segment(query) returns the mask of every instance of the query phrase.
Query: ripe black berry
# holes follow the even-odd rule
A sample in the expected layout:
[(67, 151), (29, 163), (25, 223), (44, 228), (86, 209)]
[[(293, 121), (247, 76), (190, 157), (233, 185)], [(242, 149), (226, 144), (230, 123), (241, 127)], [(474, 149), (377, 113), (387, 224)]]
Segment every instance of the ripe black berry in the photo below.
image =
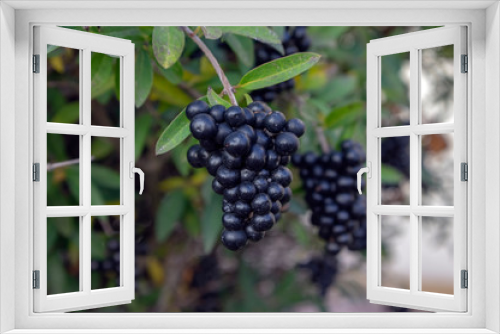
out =
[(225, 229), (230, 231), (241, 230), (243, 227), (242, 221), (240, 217), (234, 213), (225, 213), (222, 218), (222, 222)]
[(272, 203), (268, 195), (264, 193), (260, 193), (256, 195), (252, 201), (251, 205), (253, 210), (256, 214), (261, 215), (268, 213), (271, 209)]
[(215, 141), (218, 143), (216, 144), (222, 145), (224, 142), (227, 136), (233, 132), (232, 128), (226, 123), (220, 123), (218, 126), (218, 130), (216, 135), (215, 137)]
[(265, 168), (268, 170), (272, 170), (276, 169), (279, 165), (281, 160), (280, 161), (280, 156), (273, 150), (267, 150), (266, 153), (266, 159), (265, 157), (266, 163)]
[(288, 186), (292, 181), (292, 174), (291, 172), (288, 168), (283, 166), (279, 166), (279, 167), (275, 169), (272, 173), (272, 180), (280, 184), (284, 187), (288, 187)]
[(243, 168), (240, 173), (241, 177), (241, 182), (249, 181), (252, 182), (257, 174), (255, 171), (249, 169)]
[(234, 213), (243, 218), (247, 218), (250, 214), (252, 211), (251, 205), (248, 203), (244, 201), (240, 200), (235, 203), (234, 212)]
[(254, 215), (250, 223), (252, 227), (255, 231), (262, 232), (263, 232), (267, 231), (271, 229), (275, 223), (275, 216), (270, 213), (266, 213), (268, 214), (258, 215)]
[(295, 118), (288, 120), (286, 127), (286, 131), (290, 132), (294, 134), (298, 137), (301, 137), (305, 132), (305, 125), (303, 121), (299, 119)]
[(246, 245), (248, 239), (246, 234), (245, 232), (240, 230), (238, 231), (232, 231), (224, 230), (222, 234), (221, 240), (225, 247), (229, 249), (234, 251), (238, 250), (244, 246)]
[(188, 150), (187, 155), (187, 159), (190, 165), (195, 168), (200, 168), (204, 166), (205, 162), (202, 156), (200, 156), (200, 152), (203, 148), (199, 145), (192, 145)]
[(266, 177), (260, 176), (256, 176), (253, 182), (253, 183), (255, 187), (259, 193), (263, 193), (267, 192), (269, 184)]
[(196, 100), (188, 105), (186, 108), (186, 115), (189, 120), (193, 120), (194, 117), (199, 114), (204, 113), (208, 113), (210, 109), (210, 108), (207, 103), (201, 100)]
[(231, 188), (226, 188), (223, 193), (223, 195), (224, 199), (229, 201), (232, 202), (236, 202), (239, 198), (238, 191), (238, 187), (233, 187)]
[(282, 199), (285, 193), (283, 186), (276, 182), (271, 182), (269, 185), (267, 192), (267, 193), (272, 201), (277, 201)]
[(226, 111), (224, 117), (226, 121), (230, 126), (234, 127), (238, 127), (246, 123), (245, 113), (242, 108), (241, 108), (237, 106), (230, 106)]
[(284, 114), (278, 111), (276, 111), (266, 116), (265, 120), (264, 118), (264, 123), (265, 129), (272, 133), (279, 133), (285, 126), (287, 122), (285, 117)]
[(209, 139), (213, 137), (217, 134), (217, 125), (214, 119), (210, 115), (206, 114), (197, 114), (193, 119), (190, 124), (190, 130), (193, 135), (196, 139)]
[(264, 237), (265, 233), (266, 232), (260, 232), (255, 230), (251, 224), (250, 224), (245, 227), (245, 231), (248, 238), (250, 240), (254, 242), (256, 242), (260, 240)]
[(243, 156), (247, 154), (250, 148), (250, 140), (248, 136), (243, 132), (239, 131), (235, 131), (227, 136), (224, 141), (224, 149), (233, 156), (238, 157)]
[(210, 175), (215, 176), (217, 172), (217, 169), (223, 164), (222, 153), (219, 151), (217, 151), (212, 153), (206, 162), (206, 168)]
[(230, 169), (224, 166), (220, 166), (218, 170), (217, 169), (216, 179), (219, 183), (225, 187), (234, 187), (239, 183), (240, 179), (240, 174), (238, 170)]
[(215, 106), (211, 107), (209, 113), (214, 119), (217, 123), (221, 123), (224, 122), (224, 116), (225, 110), (226, 110), (224, 106), (220, 105), (213, 105)]
[(248, 155), (246, 158), (246, 166), (247, 168), (252, 170), (259, 171), (265, 166), (266, 162), (265, 160), (266, 154), (264, 147), (258, 144), (253, 144)]
[(228, 151), (224, 150), (222, 154), (222, 158), (223, 164), (226, 167), (230, 169), (239, 169), (242, 165), (242, 159), (240, 156), (236, 157), (231, 155)]
[(254, 184), (248, 181), (245, 181), (240, 184), (238, 188), (239, 198), (244, 201), (252, 201), (257, 193), (257, 190)]
[(298, 140), (297, 136), (290, 132), (283, 132), (277, 136), (275, 140), (276, 150), (278, 154), (283, 155), (290, 155), (296, 152), (298, 148), (299, 144), (299, 140)]

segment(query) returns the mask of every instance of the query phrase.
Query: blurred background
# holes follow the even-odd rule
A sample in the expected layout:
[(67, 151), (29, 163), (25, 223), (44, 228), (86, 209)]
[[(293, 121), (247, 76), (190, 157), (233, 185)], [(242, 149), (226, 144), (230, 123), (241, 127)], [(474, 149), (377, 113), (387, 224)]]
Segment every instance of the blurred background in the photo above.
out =
[[(136, 50), (135, 164), (146, 173), (144, 194), (135, 199), (136, 217), (135, 300), (130, 304), (91, 310), (97, 312), (400, 312), (412, 310), (370, 304), (366, 297), (366, 251), (361, 246), (354, 250), (344, 248), (332, 262), (324, 261), (324, 242), (311, 222), (298, 169), (294, 168), (293, 195), (290, 210), (263, 240), (234, 253), (220, 246), (221, 216), (221, 198), (211, 190), (212, 177), (203, 169), (193, 170), (186, 161), (186, 150), (197, 141), (191, 137), (167, 154), (155, 156), (155, 144), (162, 131), (187, 104), (206, 93), (208, 87), (221, 92), (222, 86), (208, 60), (188, 38), (181, 58), (172, 68), (165, 69), (158, 64), (152, 50), (152, 27), (69, 27), (74, 29), (132, 40)], [(282, 38), (286, 55), (301, 51), (314, 51), (322, 56), (321, 61), (307, 72), (287, 82), (250, 93), (254, 100), (264, 101), (287, 116), (300, 118), (306, 123), (307, 133), (301, 139), (300, 152), (321, 152), (317, 134), (322, 132), (332, 150), (340, 150), (342, 141), (349, 139), (366, 146), (366, 44), (371, 40), (426, 29), (431, 27), (272, 27)], [(48, 47), (48, 122), (79, 123), (79, 50), (56, 47)], [(78, 218), (48, 218), (48, 294), (78, 291), (79, 259)], [(422, 51), (422, 122), (453, 121), (453, 48), (444, 47)], [(48, 134), (47, 139), (48, 178), (47, 205), (79, 205), (79, 136)], [(424, 250), (423, 291), (453, 293), (451, 222), (443, 218), (427, 219), (422, 223)], [(452, 165), (453, 135), (429, 135), (422, 138), (423, 169), (422, 186), (428, 205), (453, 205), (453, 183), (445, 171)], [(92, 217), (92, 289), (119, 286), (119, 217)], [(382, 126), (409, 124), (409, 54), (396, 54), (382, 58)], [(92, 125), (119, 126), (119, 61), (111, 56), (92, 53)], [(118, 139), (94, 137), (92, 141), (92, 205), (117, 204), (120, 197), (120, 143)], [(383, 286), (409, 287), (409, 229), (404, 217), (391, 216), (382, 221)], [(282, 56), (266, 45), (239, 36), (238, 41), (223, 38), (215, 40), (204, 40), (221, 64), (231, 82), (235, 84), (251, 68)], [(403, 136), (382, 140), (382, 204), (409, 204), (409, 140)]]

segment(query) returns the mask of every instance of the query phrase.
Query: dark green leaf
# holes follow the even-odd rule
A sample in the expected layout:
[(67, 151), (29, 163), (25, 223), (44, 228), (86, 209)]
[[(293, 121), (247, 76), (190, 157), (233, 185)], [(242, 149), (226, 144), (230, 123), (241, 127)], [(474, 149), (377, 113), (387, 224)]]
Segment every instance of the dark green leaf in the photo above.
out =
[(361, 101), (357, 101), (352, 103), (339, 107), (333, 109), (325, 119), (325, 125), (328, 127), (332, 127), (336, 126), (340, 122), (347, 117), (356, 116), (361, 117), (364, 110), (364, 103)]
[[(169, 125), (163, 132), (160, 136), (156, 145), (156, 154), (159, 155), (163, 154), (169, 151), (174, 148), (190, 135), (189, 125), (190, 123), (185, 113), (185, 108), (177, 116)], [(204, 96), (198, 99), (207, 102), (207, 98)]]
[(213, 193), (210, 188), (211, 186), (211, 179), (203, 185), (202, 193), (205, 201), (205, 205), (201, 221), (202, 239), (205, 253), (209, 253), (215, 245), (218, 240), (222, 226), (221, 222), (222, 220), (222, 197)]
[(207, 96), (210, 107), (211, 106), (217, 105), (217, 104), (225, 106), (227, 108), (231, 107), (231, 103), (225, 100), (216, 93), (215, 92), (212, 88), (209, 87), (207, 92)]
[(248, 90), (254, 90), (274, 85), (288, 80), (298, 75), (307, 70), (317, 63), (320, 57), (317, 53), (306, 52), (304, 53), (298, 53), (269, 62), (251, 70), (243, 76), (238, 86), (241, 88)]
[(185, 113), (185, 108), (169, 125), (163, 132), (160, 136), (156, 145), (156, 155), (160, 155), (165, 153), (169, 151), (174, 148), (190, 135), (190, 131), (189, 126), (190, 122)]
[(137, 109), (142, 106), (148, 97), (152, 87), (153, 81), (153, 69), (151, 63), (150, 58), (147, 52), (143, 48), (138, 48), (136, 53), (135, 68), (135, 105)]
[(247, 105), (251, 104), (253, 101), (252, 97), (250, 95), (245, 93), (244, 95)]
[(147, 138), (150, 133), (150, 131), (153, 119), (151, 115), (147, 114), (143, 114), (137, 117), (136, 116), (135, 127), (135, 159), (137, 160), (141, 155), (146, 143)]
[(345, 76), (340, 76), (333, 79), (330, 83), (326, 85), (324, 90), (321, 91), (318, 95), (319, 98), (329, 103), (337, 104), (341, 102), (354, 93), (356, 89), (357, 83), (357, 79), (353, 76), (347, 75)]
[(116, 171), (104, 166), (97, 164), (92, 164), (91, 171), (91, 177), (92, 183), (97, 186), (109, 189), (120, 189), (120, 174)]
[(222, 29), (221, 31), (220, 27), (212, 26), (202, 26), (201, 28), (204, 34), (205, 38), (210, 39), (217, 39), (221, 37), (222, 35)]
[(252, 39), (232, 34), (226, 34), (225, 37), (225, 41), (237, 56), (238, 58), (245, 66), (250, 67), (254, 65), (254, 44)]
[(381, 179), (382, 183), (391, 184), (397, 184), (406, 177), (400, 172), (400, 171), (393, 167), (385, 164), (382, 164), (381, 169)]
[(159, 65), (157, 67), (160, 73), (169, 81), (173, 84), (176, 85), (182, 82), (183, 70), (182, 66), (179, 62), (174, 63), (170, 68), (166, 69)]
[(79, 117), (79, 102), (72, 102), (62, 106), (57, 112), (51, 120), (51, 122), (62, 123), (78, 123)]
[(185, 35), (178, 27), (170, 26), (165, 26), (161, 27), (154, 27), (152, 37), (153, 52), (159, 64), (165, 68), (168, 68), (177, 62), (177, 61), (181, 55), (184, 48), (185, 39)]
[(113, 73), (115, 58), (105, 54), (93, 52), (91, 58), (91, 97), (95, 98), (99, 96), (113, 87), (114, 83), (113, 78)]
[(283, 46), (280, 37), (271, 29), (267, 27), (263, 26), (225, 26), (220, 28), (224, 34), (230, 33), (251, 38), (263, 43), (270, 45), (282, 54), (284, 54)]
[(180, 221), (184, 212), (186, 205), (186, 199), (184, 195), (180, 189), (171, 192), (165, 195), (160, 203), (157, 213), (155, 222), (156, 236), (157, 241), (161, 242), (165, 241), (174, 229), (176, 224)]

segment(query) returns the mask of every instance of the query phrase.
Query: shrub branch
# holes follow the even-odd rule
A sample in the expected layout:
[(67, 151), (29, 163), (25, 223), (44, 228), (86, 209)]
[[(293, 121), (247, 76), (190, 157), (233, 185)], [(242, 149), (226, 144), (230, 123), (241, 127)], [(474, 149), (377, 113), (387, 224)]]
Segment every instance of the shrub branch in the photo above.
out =
[(214, 68), (224, 88), (224, 91), (228, 96), (231, 102), (231, 104), (237, 106), (238, 104), (232, 87), (224, 72), (221, 67), (219, 63), (213, 54), (203, 41), (189, 28), (185, 26), (181, 26), (180, 29), (187, 34), (186, 35), (192, 39), (194, 43), (198, 45), (205, 55), (209, 60)]

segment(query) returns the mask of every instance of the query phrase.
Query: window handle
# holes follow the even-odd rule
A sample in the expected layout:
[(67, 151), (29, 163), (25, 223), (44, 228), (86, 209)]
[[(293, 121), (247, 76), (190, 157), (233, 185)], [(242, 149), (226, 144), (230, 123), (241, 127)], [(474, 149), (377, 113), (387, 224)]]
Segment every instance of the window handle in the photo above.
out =
[(134, 167), (134, 163), (132, 162), (131, 161), (129, 165), (130, 169), (130, 178), (133, 179), (134, 179), (134, 173), (135, 173), (139, 174), (140, 180), (140, 189), (139, 194), (142, 195), (144, 188), (144, 183), (145, 175), (143, 171), (139, 168)]
[(361, 185), (362, 174), (365, 173), (367, 173), (367, 178), (371, 178), (371, 162), (367, 162), (367, 167), (361, 168), (357, 173), (357, 187), (359, 194), (362, 194)]

